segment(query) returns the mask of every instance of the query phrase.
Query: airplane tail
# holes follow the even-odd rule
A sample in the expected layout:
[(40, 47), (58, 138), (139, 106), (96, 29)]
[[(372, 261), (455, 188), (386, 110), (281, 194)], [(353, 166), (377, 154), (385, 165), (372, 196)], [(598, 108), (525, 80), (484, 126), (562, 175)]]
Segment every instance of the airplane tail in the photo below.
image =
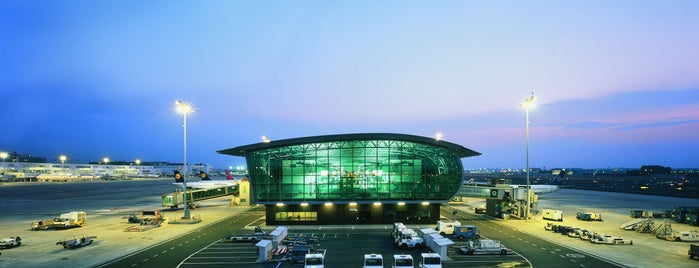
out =
[(553, 185), (561, 185), (564, 179), (566, 170), (563, 170), (548, 184)]
[(211, 180), (208, 176), (208, 174), (203, 171), (200, 171), (200, 176), (201, 180)]
[(224, 170), (224, 171), (226, 175), (226, 179), (229, 180), (235, 180), (235, 179), (230, 173), (228, 170)]
[(184, 180), (181, 174), (178, 170), (174, 170), (174, 175), (176, 183), (177, 182), (184, 182)]

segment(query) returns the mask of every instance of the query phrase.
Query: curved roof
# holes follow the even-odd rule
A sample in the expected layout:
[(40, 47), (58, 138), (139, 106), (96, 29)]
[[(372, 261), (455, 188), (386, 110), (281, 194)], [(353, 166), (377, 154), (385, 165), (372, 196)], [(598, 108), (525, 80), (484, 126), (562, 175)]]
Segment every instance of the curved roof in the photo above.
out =
[(266, 143), (264, 142), (241, 146), (217, 151), (218, 153), (244, 157), (253, 152), (267, 149), (312, 143), (360, 140), (394, 140), (418, 143), (444, 148), (462, 158), (482, 155), (480, 153), (453, 143), (420, 136), (404, 134), (386, 133), (359, 133), (357, 134), (346, 134), (328, 135), (305, 137), (272, 141)]

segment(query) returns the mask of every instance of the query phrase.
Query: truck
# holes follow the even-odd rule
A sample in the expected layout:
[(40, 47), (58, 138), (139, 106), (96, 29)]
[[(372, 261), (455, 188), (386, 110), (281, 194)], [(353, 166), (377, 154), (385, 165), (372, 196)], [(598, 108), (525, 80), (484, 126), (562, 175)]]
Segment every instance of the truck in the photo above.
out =
[(419, 264), (419, 268), (442, 268), (442, 262), (441, 257), (439, 254), (435, 253), (421, 253), (421, 259)]
[(419, 236), (415, 231), (411, 229), (406, 228), (404, 229), (400, 229), (396, 234), (394, 241), (397, 247), (405, 249), (410, 248), (417, 248), (425, 246), (425, 240)]
[(31, 226), (31, 230), (36, 230), (59, 229), (66, 229), (76, 227), (83, 227), (86, 223), (86, 212), (82, 211), (75, 211), (71, 212), (60, 214), (60, 216), (52, 219), (45, 220), (33, 221)]
[(406, 254), (397, 254), (393, 255), (394, 259), (394, 263), (392, 267), (395, 268), (414, 268), (414, 264), (412, 255)]
[(480, 239), (476, 240), (472, 240), (468, 241), (466, 246), (460, 246), (460, 252), (467, 255), (482, 254), (496, 254), (505, 255), (511, 252), (511, 250), (505, 247), (500, 241), (489, 239)]
[(453, 230), (452, 238), (459, 239), (479, 239), (480, 237), (481, 236), (477, 233), (477, 229), (476, 226), (470, 225), (467, 225), (463, 226), (458, 226), (454, 227), (454, 232)]
[(577, 220), (590, 221), (602, 221), (602, 217), (600, 213), (594, 212), (577, 212), (576, 217)]
[(68, 240), (62, 240), (57, 242), (56, 245), (60, 245), (64, 247), (62, 248), (69, 249), (74, 249), (89, 245), (91, 245), (96, 236), (89, 236), (85, 237), (85, 236), (81, 238), (75, 238)]
[(22, 244), (21, 239), (19, 236), (15, 236), (15, 237), (4, 238), (0, 239), (0, 247), (5, 248), (12, 248), (20, 246)]
[(689, 247), (688, 254), (690, 259), (694, 259), (694, 257), (699, 257), (699, 244), (690, 244), (690, 249)]
[(314, 252), (306, 254), (305, 257), (304, 264), (304, 268), (324, 268), (324, 259), (326, 250), (324, 249), (318, 249), (320, 250), (315, 250)]
[(226, 239), (232, 242), (250, 242), (255, 243), (263, 239), (266, 234), (261, 228), (260, 226), (255, 226), (254, 229), (253, 233), (247, 234), (233, 234)]
[(373, 254), (365, 254), (364, 257), (364, 263), (363, 268), (383, 268), (383, 258), (381, 254), (375, 254), (371, 253)]
[(454, 232), (456, 226), (460, 226), (462, 224), (458, 221), (437, 221), (436, 225), (435, 230), (442, 235), (452, 235)]
[(561, 221), (563, 221), (563, 212), (559, 210), (545, 209), (543, 210), (542, 211), (542, 215), (544, 220)]
[(682, 231), (680, 232), (673, 232), (665, 238), (668, 240), (675, 241), (688, 241), (692, 242), (699, 241), (699, 232), (697, 231)]

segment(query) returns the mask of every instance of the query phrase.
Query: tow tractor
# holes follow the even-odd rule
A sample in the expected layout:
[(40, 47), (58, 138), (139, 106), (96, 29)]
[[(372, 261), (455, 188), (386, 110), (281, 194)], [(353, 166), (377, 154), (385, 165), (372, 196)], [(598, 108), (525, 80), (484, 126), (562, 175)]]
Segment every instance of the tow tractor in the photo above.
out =
[(419, 268), (442, 268), (441, 256), (439, 254), (435, 253), (421, 253), (421, 261), (419, 264)]
[(86, 236), (88, 237), (77, 238), (66, 240), (59, 241), (55, 244), (58, 245), (62, 245), (64, 248), (69, 249), (74, 249), (85, 246), (90, 245), (91, 245), (96, 236)]
[(15, 236), (17, 237), (13, 237), (0, 239), (0, 247), (7, 248), (12, 248), (20, 246), (22, 244), (21, 239), (19, 236)]
[(324, 268), (324, 258), (326, 250), (324, 249), (319, 249), (314, 252), (315, 253), (310, 253), (305, 255), (304, 266), (304, 268)]
[(394, 256), (394, 263), (393, 268), (412, 268), (414, 267), (412, 255), (406, 254), (397, 254), (392, 256)]

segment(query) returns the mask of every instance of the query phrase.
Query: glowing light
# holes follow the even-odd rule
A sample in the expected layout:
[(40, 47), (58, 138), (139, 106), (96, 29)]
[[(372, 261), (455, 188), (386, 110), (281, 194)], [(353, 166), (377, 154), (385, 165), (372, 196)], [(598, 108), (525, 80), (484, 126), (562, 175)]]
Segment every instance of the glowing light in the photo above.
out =
[(351, 206), (355, 206), (358, 204), (355, 202), (350, 202), (349, 205)]
[(306, 202), (304, 202), (300, 204), (300, 206), (307, 207), (309, 204)]
[(405, 202), (401, 202), (403, 201), (396, 203), (401, 206), (405, 205)]
[(330, 202), (327, 202), (323, 205), (327, 206), (331, 206), (334, 204)]
[(277, 203), (276, 206), (278, 207), (282, 207), (285, 205), (282, 203)]
[(424, 205), (429, 205), (429, 202), (425, 201), (420, 204)]

